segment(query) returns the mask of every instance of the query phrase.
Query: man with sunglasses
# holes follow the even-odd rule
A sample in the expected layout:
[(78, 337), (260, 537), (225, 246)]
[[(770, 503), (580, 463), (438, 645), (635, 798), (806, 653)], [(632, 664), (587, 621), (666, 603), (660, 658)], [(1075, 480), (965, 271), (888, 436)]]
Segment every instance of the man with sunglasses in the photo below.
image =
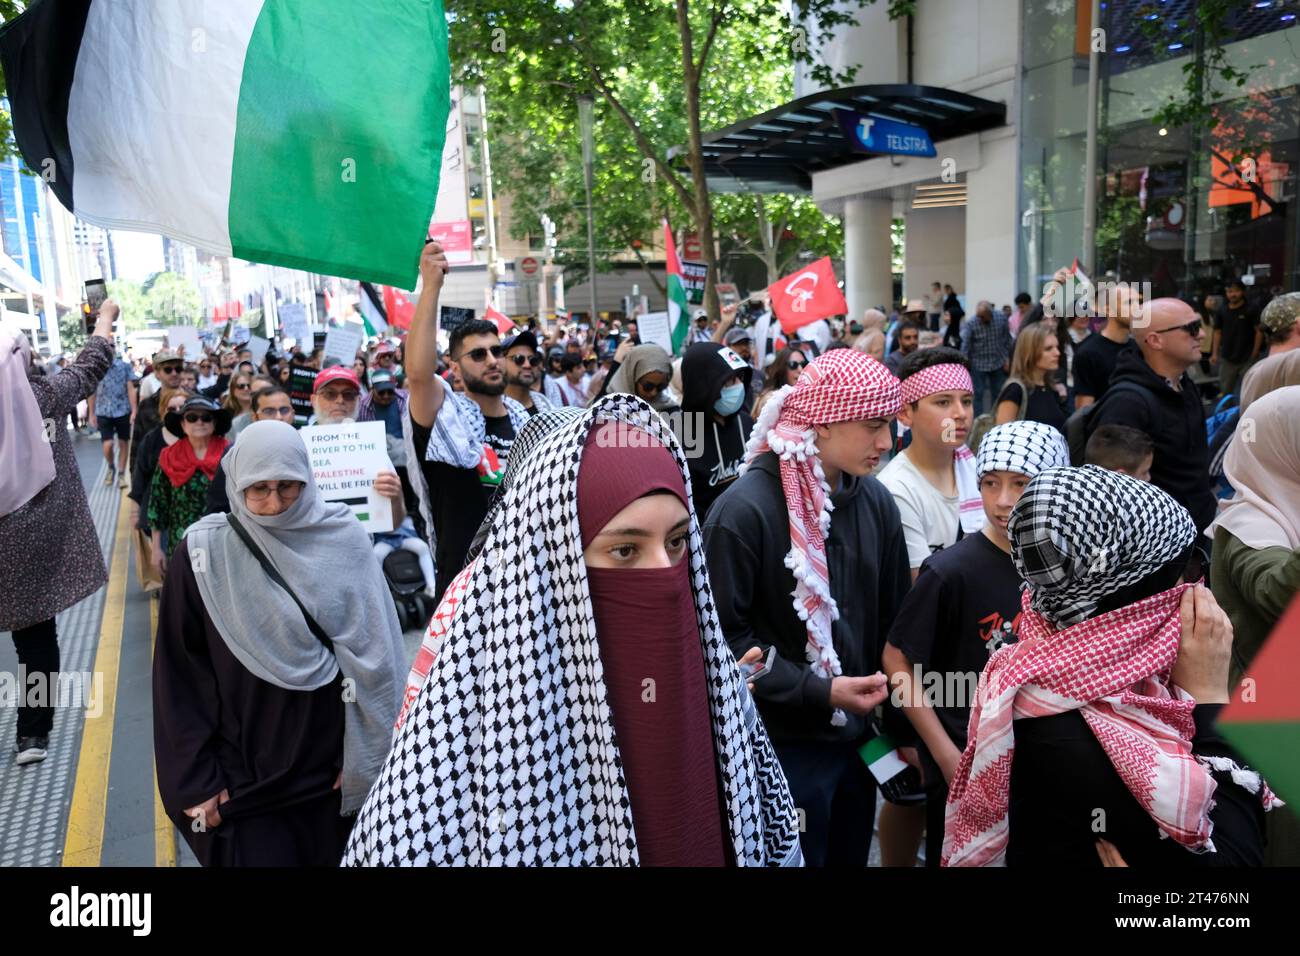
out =
[(1150, 480), (1189, 511), (1200, 533), (1215, 517), (1216, 505), (1210, 482), (1206, 426), (1199, 391), (1186, 370), (1200, 361), (1204, 328), (1195, 310), (1177, 298), (1159, 298), (1144, 305), (1131, 324), (1136, 346), (1120, 352), (1106, 394), (1086, 423), (1089, 437), (1100, 425), (1124, 425), (1139, 429), (1151, 438), (1155, 446)]
[(184, 363), (179, 353), (170, 349), (163, 349), (153, 354), (152, 359), (153, 372), (160, 386), (159, 390), (139, 400), (131, 439), (130, 456), (130, 467), (133, 472), (137, 451), (144, 436), (151, 432), (162, 423), (159, 405), (161, 388), (178, 388)]
[(548, 395), (534, 388), (543, 376), (542, 367), (543, 359), (533, 332), (525, 331), (504, 340), (503, 345), (505, 352), (505, 365), (506, 395), (518, 402), (531, 416), (554, 407), (560, 402), (552, 402)]
[(406, 369), (413, 451), (421, 466), (409, 473), (434, 530), (437, 599), (464, 566), (465, 556), (503, 474), (516, 433), (529, 421), (529, 411), (506, 393), (505, 353), (495, 323), (471, 319), (450, 332), (447, 357), (465, 391), (457, 393), (437, 375), (438, 297), (449, 265), (439, 242), (426, 242), (420, 261), (422, 288), (405, 345)]

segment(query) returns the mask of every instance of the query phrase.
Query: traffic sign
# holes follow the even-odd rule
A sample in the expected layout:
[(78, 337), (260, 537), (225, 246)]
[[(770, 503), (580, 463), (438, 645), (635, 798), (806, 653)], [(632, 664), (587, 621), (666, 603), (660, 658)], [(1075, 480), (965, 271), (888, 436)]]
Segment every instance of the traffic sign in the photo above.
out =
[(531, 281), (540, 279), (542, 268), (542, 260), (534, 256), (522, 256), (514, 259), (514, 273), (517, 281)]

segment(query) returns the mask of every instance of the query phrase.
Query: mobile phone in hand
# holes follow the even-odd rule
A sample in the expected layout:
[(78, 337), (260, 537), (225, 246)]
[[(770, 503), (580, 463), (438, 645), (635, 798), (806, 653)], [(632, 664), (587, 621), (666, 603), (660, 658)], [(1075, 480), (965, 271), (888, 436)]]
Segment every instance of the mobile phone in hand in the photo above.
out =
[(743, 679), (748, 683), (763, 677), (770, 673), (774, 664), (775, 650), (774, 645), (769, 647), (764, 657), (756, 662), (738, 664)]
[(85, 316), (85, 331), (87, 335), (93, 333), (97, 320), (100, 308), (107, 297), (106, 281), (100, 278), (85, 281), (84, 286), (85, 300), (89, 307), (89, 312)]

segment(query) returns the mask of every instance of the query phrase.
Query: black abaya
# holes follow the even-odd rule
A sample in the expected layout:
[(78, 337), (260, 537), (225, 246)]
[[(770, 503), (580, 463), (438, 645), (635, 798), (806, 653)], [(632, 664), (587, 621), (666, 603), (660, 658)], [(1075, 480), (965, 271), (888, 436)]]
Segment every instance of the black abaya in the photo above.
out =
[[(158, 785), (164, 807), (203, 866), (262, 865), (269, 866), (338, 865), (353, 818), (339, 816), (340, 791), (332, 789), (343, 761), (344, 713), (342, 675), (315, 691), (286, 690), (256, 677), (232, 655), (204, 607), (185, 541), (172, 556), (161, 601), (153, 669), (153, 716)], [(184, 810), (202, 803), (226, 789), (231, 799), (220, 807), (221, 825), (196, 833)]]

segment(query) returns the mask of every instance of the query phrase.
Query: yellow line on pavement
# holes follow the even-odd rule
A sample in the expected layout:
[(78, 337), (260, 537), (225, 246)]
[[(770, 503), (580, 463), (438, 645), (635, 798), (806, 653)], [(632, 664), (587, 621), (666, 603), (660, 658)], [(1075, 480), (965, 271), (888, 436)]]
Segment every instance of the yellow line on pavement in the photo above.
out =
[(100, 862), (107, 805), (107, 796), (120, 658), (124, 624), (127, 571), (129, 560), (130, 525), (126, 497), (122, 496), (119, 502), (109, 578), (94, 669), (103, 679), (101, 712), (98, 717), (87, 716), (85, 720), (71, 806), (69, 813), (62, 866), (98, 866)]
[[(175, 867), (177, 863), (177, 850), (173, 823), (164, 810), (158, 786), (155, 757), (150, 757), (153, 768), (153, 794), (155, 833), (155, 867)], [(158, 603), (151, 593), (147, 597), (150, 608), (150, 644), (152, 653), (158, 627)]]

